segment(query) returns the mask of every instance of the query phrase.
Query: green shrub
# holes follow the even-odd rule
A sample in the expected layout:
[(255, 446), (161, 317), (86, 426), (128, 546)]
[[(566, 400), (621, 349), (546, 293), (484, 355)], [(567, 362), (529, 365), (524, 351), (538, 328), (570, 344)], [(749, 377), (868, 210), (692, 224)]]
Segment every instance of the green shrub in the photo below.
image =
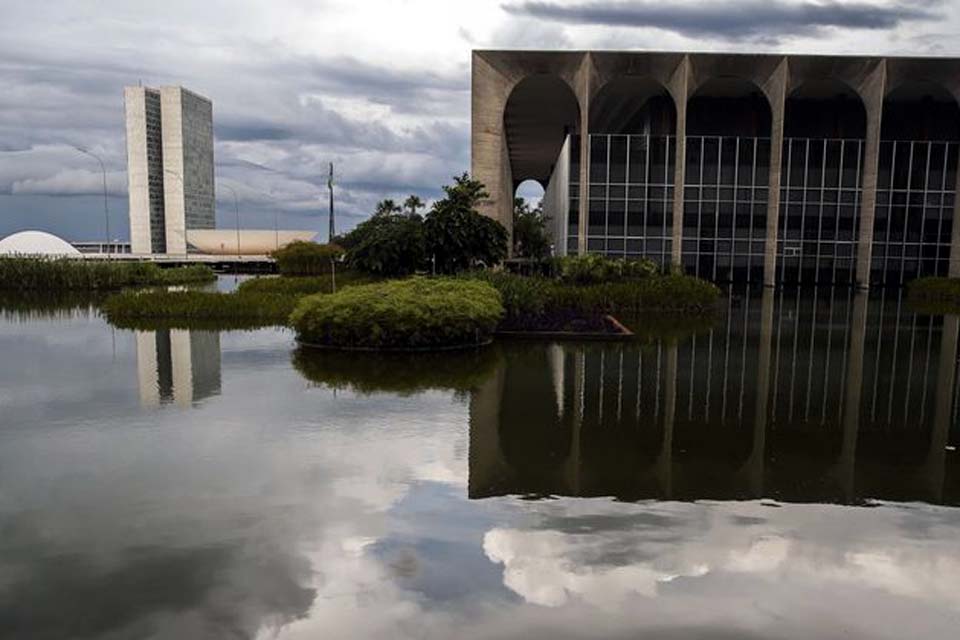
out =
[(486, 381), (494, 371), (501, 356), (496, 348), (466, 349), (449, 352), (419, 353), (363, 353), (312, 349), (300, 347), (294, 351), (292, 360), (295, 368), (312, 383), (339, 390), (344, 389), (363, 394), (384, 393), (413, 394), (434, 389), (467, 392), (478, 387)]
[(340, 258), (344, 252), (342, 248), (334, 244), (321, 244), (304, 241), (294, 241), (272, 252), (271, 256), (276, 260), (279, 272), (283, 275), (292, 276), (305, 276), (325, 274), (330, 273), (334, 261)]
[(309, 296), (300, 301), (290, 319), (302, 342), (347, 348), (396, 349), (438, 348), (482, 343), (489, 339), (503, 313), (500, 294), (490, 284), (470, 280), (414, 277), (410, 279), (349, 287), (334, 294)]
[(216, 279), (214, 272), (206, 265), (195, 265), (171, 268), (163, 268), (151, 262), (91, 261), (57, 258), (0, 257), (0, 289), (21, 290), (106, 290), (134, 286), (175, 285), (208, 283)]
[(562, 281), (581, 285), (639, 279), (655, 276), (659, 270), (657, 264), (646, 258), (635, 259), (617, 258), (611, 258), (596, 254), (587, 254), (560, 257), (554, 259), (554, 268), (557, 275)]
[(299, 298), (291, 295), (273, 294), (251, 294), (187, 291), (125, 291), (108, 298), (103, 302), (101, 309), (109, 322), (117, 327), (147, 329), (164, 327), (175, 328), (216, 328), (220, 329), (249, 328), (278, 325), (283, 325), (296, 305)]

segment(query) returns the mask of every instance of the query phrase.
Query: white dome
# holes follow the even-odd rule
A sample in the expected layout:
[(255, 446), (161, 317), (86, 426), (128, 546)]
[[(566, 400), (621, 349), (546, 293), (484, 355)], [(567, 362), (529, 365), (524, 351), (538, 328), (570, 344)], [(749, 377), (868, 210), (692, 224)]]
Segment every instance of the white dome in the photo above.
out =
[(22, 231), (10, 235), (0, 240), (0, 255), (33, 255), (56, 256), (77, 256), (81, 255), (77, 249), (64, 240), (54, 235), (40, 231)]

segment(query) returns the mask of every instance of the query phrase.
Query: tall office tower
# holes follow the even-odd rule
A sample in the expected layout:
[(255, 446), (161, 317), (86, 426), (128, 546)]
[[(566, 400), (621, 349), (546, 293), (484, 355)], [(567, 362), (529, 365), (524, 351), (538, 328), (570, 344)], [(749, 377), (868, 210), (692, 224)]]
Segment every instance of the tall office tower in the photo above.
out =
[(215, 201), (212, 112), (212, 104), (210, 100), (177, 86), (154, 88), (136, 86), (124, 88), (126, 120), (130, 225), (132, 252), (136, 254), (162, 253), (181, 254), (187, 252), (187, 232), (192, 229), (215, 229)]

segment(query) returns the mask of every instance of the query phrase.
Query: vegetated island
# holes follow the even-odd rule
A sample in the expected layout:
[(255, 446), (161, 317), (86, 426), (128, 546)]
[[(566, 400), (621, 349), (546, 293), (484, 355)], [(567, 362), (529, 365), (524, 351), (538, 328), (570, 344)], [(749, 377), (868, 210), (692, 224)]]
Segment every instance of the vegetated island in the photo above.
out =
[(508, 234), (500, 223), (476, 212), (476, 204), (487, 195), (482, 185), (464, 174), (444, 189), (445, 195), (422, 217), (420, 200), (412, 196), (401, 206), (390, 200), (380, 202), (373, 216), (331, 244), (293, 243), (274, 253), (281, 276), (248, 280), (232, 293), (146, 291), (122, 293), (107, 300), (102, 307), (108, 319), (119, 326), (165, 326), (194, 327), (207, 322), (234, 329), (278, 324), (293, 327), (304, 344), (355, 349), (435, 349), (482, 344), (499, 334), (622, 335), (624, 326), (609, 316), (655, 313), (671, 317), (707, 317), (714, 309), (721, 293), (715, 285), (684, 274), (664, 273), (651, 260), (616, 259), (593, 255), (551, 258), (543, 215), (519, 201), (515, 211), (514, 255), (525, 259), (527, 276), (498, 269), (508, 254)]

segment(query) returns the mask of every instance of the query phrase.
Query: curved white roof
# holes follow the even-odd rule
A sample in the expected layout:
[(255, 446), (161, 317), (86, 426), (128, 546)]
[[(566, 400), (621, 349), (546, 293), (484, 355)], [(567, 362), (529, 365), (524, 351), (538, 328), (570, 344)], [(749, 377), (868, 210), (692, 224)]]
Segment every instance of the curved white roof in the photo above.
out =
[(64, 240), (52, 234), (40, 231), (31, 230), (14, 233), (0, 240), (0, 255), (33, 255), (56, 256), (77, 256), (81, 255), (77, 249)]

